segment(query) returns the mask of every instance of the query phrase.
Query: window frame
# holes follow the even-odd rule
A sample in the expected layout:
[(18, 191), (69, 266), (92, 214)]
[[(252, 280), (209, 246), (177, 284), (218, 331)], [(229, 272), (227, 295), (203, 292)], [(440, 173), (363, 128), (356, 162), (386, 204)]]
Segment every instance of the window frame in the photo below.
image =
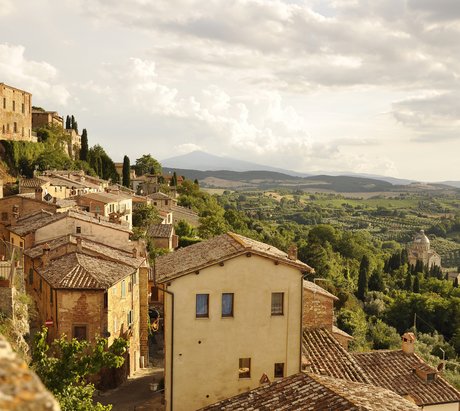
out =
[[(195, 318), (209, 318), (209, 294), (205, 293), (198, 293), (200, 294), (196, 294), (195, 314)], [(204, 296), (206, 297), (206, 306), (205, 304), (206, 312), (204, 313), (198, 313), (198, 303), (199, 297), (201, 297)]]
[[(271, 316), (283, 316), (284, 314), (284, 292), (272, 292), (271, 295)], [(274, 301), (274, 297), (278, 297), (276, 296), (281, 296), (281, 311), (279, 311), (278, 306), (279, 308), (279, 304)]]
[[(74, 324), (72, 327), (72, 334), (73, 338), (75, 338), (80, 341), (88, 341), (88, 325), (86, 324)], [(77, 327), (79, 329), (84, 329), (85, 331), (84, 335), (85, 334), (84, 338), (78, 337), (76, 331)]]
[[(285, 363), (274, 363), (274, 378), (276, 379), (280, 378), (284, 378), (285, 374)], [(280, 372), (281, 370), (281, 374)]]
[[(222, 318), (230, 318), (234, 317), (234, 293), (222, 293), (221, 302), (221, 314)], [(228, 313), (224, 313), (224, 296), (230, 296), (231, 298), (231, 311)]]
[[(251, 359), (250, 357), (247, 357), (243, 358), (239, 358), (239, 365), (238, 369), (239, 375), (239, 379), (250, 379), (251, 377)], [(245, 368), (249, 368), (248, 369), (247, 371), (241, 371)], [(248, 364), (244, 364), (247, 360)], [(245, 367), (245, 365), (248, 365), (248, 367)]]

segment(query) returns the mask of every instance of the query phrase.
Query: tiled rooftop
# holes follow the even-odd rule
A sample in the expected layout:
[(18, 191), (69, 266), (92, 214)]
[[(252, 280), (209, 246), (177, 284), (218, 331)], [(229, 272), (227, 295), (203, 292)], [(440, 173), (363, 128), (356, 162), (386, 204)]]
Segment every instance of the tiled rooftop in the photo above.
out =
[(161, 192), (156, 192), (158, 193), (153, 193), (148, 196), (150, 198), (154, 200), (167, 200), (171, 199), (168, 195)]
[(118, 262), (110, 261), (100, 258), (74, 252), (58, 258), (49, 261), (47, 265), (37, 270), (52, 287), (58, 289), (107, 289), (130, 274), (134, 272), (134, 268)]
[(157, 238), (170, 238), (173, 234), (173, 228), (175, 227), (171, 224), (157, 224), (150, 226), (148, 233), (149, 238), (150, 237)]
[(367, 374), (372, 384), (380, 386), (391, 390), (403, 396), (409, 395), (419, 406), (460, 401), (460, 392), (458, 391), (439, 375), (437, 379), (430, 381), (424, 381), (413, 372), (415, 368), (425, 365), (424, 361), (415, 354), (407, 354), (400, 350), (380, 350), (369, 352), (352, 354), (356, 361)]
[[(144, 263), (145, 259), (144, 257), (133, 257), (133, 247), (122, 249), (113, 247), (81, 237), (82, 245), (82, 253), (97, 254), (114, 261), (120, 262), (135, 268), (139, 267)], [(38, 244), (36, 246), (24, 251), (24, 254), (32, 258), (36, 258), (42, 255), (45, 244), (51, 250), (53, 250), (65, 246), (66, 244), (77, 245), (77, 237), (72, 235), (65, 235), (56, 239)]]
[(35, 177), (31, 178), (28, 178), (20, 179), (19, 182), (20, 187), (29, 188), (36, 188), (41, 187), (47, 183), (47, 181), (46, 180)]
[(247, 253), (252, 253), (274, 259), (282, 263), (293, 266), (304, 272), (312, 271), (312, 268), (298, 260), (293, 260), (289, 259), (286, 253), (272, 246), (230, 232), (205, 241), (182, 248), (173, 253), (161, 256), (157, 258), (155, 266), (155, 274), (157, 282), (161, 283), (193, 272), (231, 258)]
[(320, 294), (324, 296), (329, 297), (335, 300), (339, 300), (338, 297), (337, 297), (323, 288), (319, 286), (313, 282), (305, 280), (303, 282), (303, 288), (312, 292)]
[(302, 346), (303, 359), (309, 367), (310, 371), (314, 373), (347, 380), (364, 383), (372, 383), (364, 371), (353, 357), (333, 336), (327, 329), (304, 329), (303, 333)]
[(294, 411), (298, 410), (311, 411), (321, 410), (342, 411), (346, 410), (359, 411), (416, 411), (418, 407), (392, 392), (375, 386), (311, 374), (296, 374), (278, 381), (271, 383), (203, 408), (202, 411), (232, 410), (238, 411), (265, 410), (284, 410)]
[(131, 198), (131, 196), (127, 194), (117, 193), (97, 192), (99, 193), (90, 193), (81, 195), (80, 198), (92, 200), (104, 203), (109, 203), (116, 202), (129, 199)]

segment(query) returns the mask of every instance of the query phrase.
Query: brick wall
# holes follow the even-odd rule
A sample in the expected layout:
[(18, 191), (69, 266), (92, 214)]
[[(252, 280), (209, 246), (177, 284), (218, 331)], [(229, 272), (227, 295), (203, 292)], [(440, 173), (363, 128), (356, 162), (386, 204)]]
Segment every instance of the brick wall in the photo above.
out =
[(314, 328), (325, 328), (332, 331), (333, 321), (333, 299), (322, 294), (313, 292), (307, 289), (304, 289), (304, 295), (302, 319), (302, 323), (303, 327)]

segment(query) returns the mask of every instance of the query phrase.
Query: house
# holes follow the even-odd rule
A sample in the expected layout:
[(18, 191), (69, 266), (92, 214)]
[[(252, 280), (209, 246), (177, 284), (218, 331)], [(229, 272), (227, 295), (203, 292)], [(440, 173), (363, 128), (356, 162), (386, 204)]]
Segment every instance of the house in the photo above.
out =
[(156, 225), (151, 225), (147, 233), (148, 237), (152, 240), (155, 248), (165, 249), (169, 251), (172, 251), (178, 247), (178, 237), (179, 236), (175, 235), (174, 226), (171, 224), (154, 224)]
[(422, 229), (420, 232), (415, 235), (413, 240), (411, 244), (409, 244), (407, 249), (408, 253), (408, 261), (410, 265), (416, 265), (417, 261), (420, 261), (429, 268), (433, 266), (441, 267), (441, 258), (437, 252), (431, 248), (430, 241)]
[(164, 296), (165, 347), (165, 387), (166, 409), (175, 411), (196, 409), (229, 397), (258, 387), (260, 378), (265, 374), (271, 379), (277, 379), (299, 373), (301, 369), (302, 290), (304, 273), (313, 272), (312, 268), (297, 259), (295, 246), (287, 254), (266, 244), (232, 233), (227, 233), (206, 241), (198, 243), (157, 258), (154, 269), (155, 283), (163, 286)]
[(419, 409), (414, 405), (391, 391), (367, 384), (360, 383), (308, 373), (308, 374), (299, 373), (271, 383), (261, 383), (261, 386), (236, 396), (219, 402), (201, 409), (201, 411), (236, 410), (277, 410), (293, 411), (297, 410), (308, 411), (325, 410), (343, 411), (347, 410), (366, 411), (414, 411)]
[(148, 265), (145, 252), (142, 256), (135, 247), (130, 251), (123, 249), (117, 249), (77, 236), (65, 236), (48, 243), (41, 243), (26, 251), (24, 267), (26, 275), (26, 291), (34, 299), (38, 313), (38, 324), (48, 324), (50, 341), (63, 335), (93, 342), (97, 336), (107, 337), (110, 345), (116, 337), (123, 337), (129, 341), (129, 354), (127, 358), (127, 374), (132, 374), (148, 360), (147, 333), (147, 287)]
[(165, 194), (161, 192), (157, 192), (149, 195), (147, 196), (152, 200), (152, 205), (160, 209), (169, 211), (173, 205), (177, 205), (177, 200), (173, 199), (166, 194)]
[(127, 225), (131, 230), (132, 226), (132, 201), (131, 197), (120, 193), (118, 194), (103, 192), (101, 193), (92, 193), (81, 195), (77, 197), (77, 204), (85, 210), (98, 216), (101, 215), (107, 217), (112, 221)]
[(32, 117), (31, 110), (32, 94), (26, 91), (0, 83), (0, 139), (7, 140), (36, 141), (36, 137), (32, 137)]
[(21, 246), (26, 249), (30, 248), (36, 244), (44, 241), (48, 241), (67, 234), (81, 235), (92, 240), (118, 247), (125, 247), (129, 242), (129, 238), (132, 233), (127, 226), (122, 225), (108, 221), (100, 217), (95, 217), (86, 212), (73, 209), (70, 209), (64, 212), (54, 214), (45, 210), (41, 210), (18, 219), (15, 224), (6, 227), (7, 235), (10, 243)]
[(63, 129), (63, 119), (57, 112), (53, 111), (47, 111), (43, 109), (34, 107), (32, 110), (32, 128), (34, 129), (42, 127), (49, 125), (55, 125)]
[(405, 333), (402, 338), (402, 348), (398, 350), (381, 350), (359, 353), (352, 353), (355, 360), (368, 376), (370, 381), (374, 385), (388, 389), (412, 401), (424, 411), (458, 411), (460, 407), (460, 393), (443, 378), (440, 370), (427, 365), (415, 352), (415, 343), (416, 339), (414, 333)]

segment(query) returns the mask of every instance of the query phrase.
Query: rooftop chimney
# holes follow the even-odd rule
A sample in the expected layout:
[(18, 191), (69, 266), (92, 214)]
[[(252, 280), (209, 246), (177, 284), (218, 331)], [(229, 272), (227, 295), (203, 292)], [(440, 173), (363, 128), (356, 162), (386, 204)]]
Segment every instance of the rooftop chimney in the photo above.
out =
[(39, 201), (43, 201), (43, 189), (41, 187), (37, 187), (35, 190), (35, 199)]
[(288, 252), (288, 258), (291, 260), (297, 260), (297, 246), (294, 244), (293, 244), (289, 247)]
[(138, 256), (138, 252), (137, 248), (133, 248), (132, 253), (133, 258), (137, 258)]
[(48, 243), (45, 243), (43, 247), (43, 253), (41, 258), (42, 266), (45, 268), (49, 260), (49, 257), (50, 247)]
[(76, 237), (77, 248), (77, 252), (82, 252), (82, 238), (80, 237)]
[(413, 354), (415, 350), (415, 342), (416, 338), (414, 334), (410, 332), (406, 332), (402, 337), (402, 351), (407, 354)]

